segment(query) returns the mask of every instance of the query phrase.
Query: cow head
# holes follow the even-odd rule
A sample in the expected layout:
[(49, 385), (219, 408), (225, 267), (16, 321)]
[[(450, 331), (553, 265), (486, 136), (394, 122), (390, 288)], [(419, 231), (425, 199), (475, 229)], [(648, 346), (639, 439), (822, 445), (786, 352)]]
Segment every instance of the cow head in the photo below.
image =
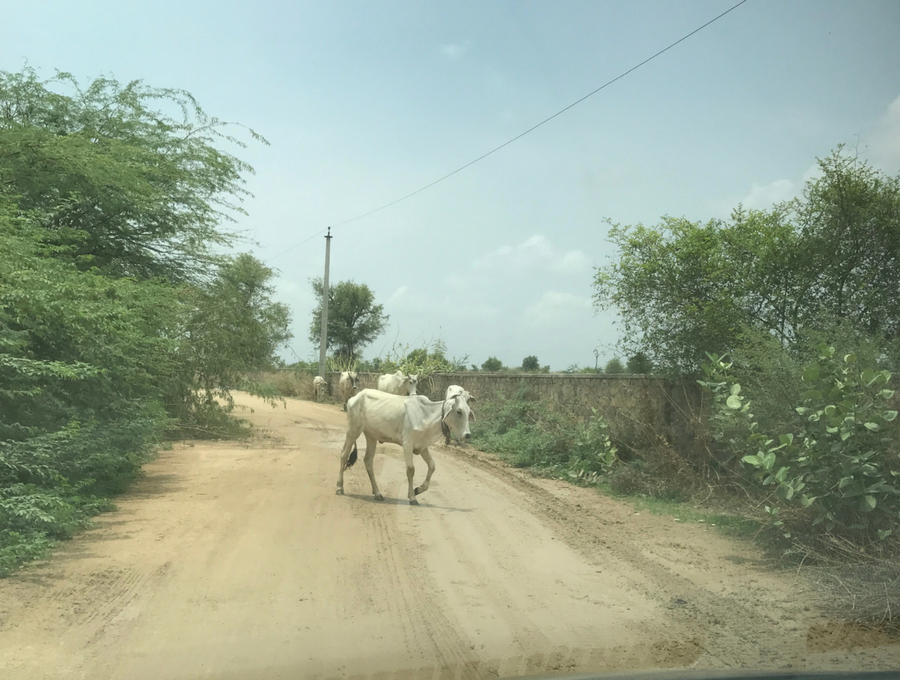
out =
[(450, 399), (459, 395), (464, 395), (468, 403), (473, 403), (477, 401), (477, 398), (462, 387), (458, 385), (452, 385), (447, 388), (445, 399)]
[(406, 380), (408, 383), (408, 392), (409, 396), (417, 396), (417, 390), (418, 374), (409, 374), (406, 376)]
[(445, 414), (443, 422), (458, 439), (470, 440), (471, 434), (469, 427), (469, 422), (475, 422), (476, 418), (474, 412), (470, 409), (466, 393), (461, 393), (454, 396), (445, 401), (443, 407)]
[(358, 375), (356, 371), (352, 371), (348, 373), (351, 384), (352, 390), (355, 394), (358, 388)]

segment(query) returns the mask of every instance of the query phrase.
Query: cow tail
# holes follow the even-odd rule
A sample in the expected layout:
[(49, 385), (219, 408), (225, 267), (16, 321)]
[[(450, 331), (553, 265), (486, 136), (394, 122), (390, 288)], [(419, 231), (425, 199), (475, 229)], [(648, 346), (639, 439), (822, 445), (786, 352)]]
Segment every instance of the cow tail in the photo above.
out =
[(354, 465), (358, 458), (358, 452), (356, 443), (354, 443), (353, 448), (349, 456), (348, 461), (346, 467), (349, 468)]

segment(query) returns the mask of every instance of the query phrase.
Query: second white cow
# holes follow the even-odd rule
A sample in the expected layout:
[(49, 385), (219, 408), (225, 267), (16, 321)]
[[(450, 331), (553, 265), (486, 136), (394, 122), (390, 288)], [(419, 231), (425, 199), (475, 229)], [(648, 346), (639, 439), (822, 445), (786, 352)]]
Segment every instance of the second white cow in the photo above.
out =
[[(353, 465), (358, 457), (356, 441), (361, 433), (366, 437), (365, 465), (376, 501), (384, 499), (375, 479), (373, 464), (377, 444), (382, 441), (397, 444), (403, 448), (407, 471), (409, 503), (418, 506), (416, 496), (429, 488), (435, 465), (428, 448), (440, 438), (445, 427), (461, 438), (470, 439), (469, 421), (475, 422), (475, 414), (470, 410), (465, 395), (461, 394), (441, 402), (433, 402), (423, 396), (406, 398), (371, 389), (364, 389), (348, 401), (348, 430), (342, 451), (336, 493), (343, 494), (343, 477), (345, 469)], [(426, 478), (420, 486), (414, 487), (414, 457), (420, 454), (428, 467)]]
[(341, 373), (338, 386), (338, 389), (343, 407), (343, 410), (346, 410), (348, 400), (358, 391), (358, 374), (354, 371), (345, 371)]
[(315, 401), (319, 402), (320, 396), (324, 395), (327, 390), (327, 383), (324, 378), (320, 376), (316, 376), (313, 380), (313, 385), (314, 395)]
[(418, 374), (404, 374), (399, 370), (392, 374), (384, 374), (379, 377), (377, 385), (378, 390), (402, 396), (415, 396), (417, 393), (417, 388)]

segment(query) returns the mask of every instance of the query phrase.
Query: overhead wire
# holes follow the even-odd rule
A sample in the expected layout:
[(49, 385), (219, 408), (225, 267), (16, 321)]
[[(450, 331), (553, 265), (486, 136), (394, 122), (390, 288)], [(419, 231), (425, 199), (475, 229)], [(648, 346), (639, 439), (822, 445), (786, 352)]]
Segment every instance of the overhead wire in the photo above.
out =
[[(568, 105), (503, 143), (439, 178), (407, 194), (373, 209), (343, 221), (328, 226), (333, 229), (354, 222), (391, 207), (416, 195), (432, 187), (492, 155), (527, 135), (571, 109), (665, 53), (722, 18), (747, 2), (749, 0), (741, 0), (734, 5), (662, 49)], [(293, 250), (326, 231), (325, 227), (311, 236), (266, 260), (267, 263)]]

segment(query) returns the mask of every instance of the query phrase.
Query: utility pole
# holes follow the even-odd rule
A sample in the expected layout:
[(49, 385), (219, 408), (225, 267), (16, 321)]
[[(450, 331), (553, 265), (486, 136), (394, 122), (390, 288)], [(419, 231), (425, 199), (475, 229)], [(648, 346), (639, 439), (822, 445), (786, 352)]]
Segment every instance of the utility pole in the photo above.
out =
[(319, 376), (325, 378), (326, 351), (327, 343), (328, 299), (329, 301), (329, 275), (330, 253), (330, 245), (331, 235), (329, 226), (326, 237), (325, 266), (323, 284), (321, 324), (319, 363)]

